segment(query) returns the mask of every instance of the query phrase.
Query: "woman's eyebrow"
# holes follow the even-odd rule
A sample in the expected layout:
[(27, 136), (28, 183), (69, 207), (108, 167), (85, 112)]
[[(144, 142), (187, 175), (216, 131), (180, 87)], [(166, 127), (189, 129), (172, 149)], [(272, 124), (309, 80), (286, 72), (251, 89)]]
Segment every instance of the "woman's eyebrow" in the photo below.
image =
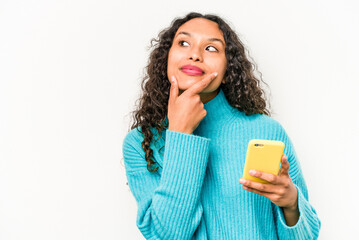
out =
[[(206, 40), (213, 42), (215, 41), (220, 42), (224, 47), (225, 45), (224, 43), (221, 39), (217, 38), (210, 38)], [(181, 31), (181, 32), (178, 33), (175, 37), (176, 37), (181, 34), (191, 37), (192, 35), (190, 33)]]

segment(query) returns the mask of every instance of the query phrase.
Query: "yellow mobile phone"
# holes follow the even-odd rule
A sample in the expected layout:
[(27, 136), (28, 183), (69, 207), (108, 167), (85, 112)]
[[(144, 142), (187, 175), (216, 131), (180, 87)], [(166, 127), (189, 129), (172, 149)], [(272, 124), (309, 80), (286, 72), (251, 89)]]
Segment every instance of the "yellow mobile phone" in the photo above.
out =
[(273, 174), (278, 175), (280, 167), (282, 155), (285, 147), (284, 143), (280, 141), (266, 140), (252, 139), (248, 144), (246, 159), (244, 167), (243, 176), (242, 178), (258, 182), (264, 183), (268, 183), (267, 181), (254, 177), (249, 174), (249, 170), (258, 170), (264, 172)]

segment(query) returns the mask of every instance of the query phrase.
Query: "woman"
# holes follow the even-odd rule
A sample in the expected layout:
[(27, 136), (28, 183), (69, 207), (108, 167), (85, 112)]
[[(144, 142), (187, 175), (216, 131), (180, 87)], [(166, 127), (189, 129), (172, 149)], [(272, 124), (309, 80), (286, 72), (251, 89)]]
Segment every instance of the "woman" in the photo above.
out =
[[(123, 150), (126, 172), (130, 188), (138, 204), (137, 226), (147, 239), (316, 239), (319, 233), (320, 223), (315, 211), (308, 201), (307, 188), (291, 141), (279, 123), (269, 117), (263, 92), (259, 86), (260, 82), (253, 73), (254, 66), (248, 60), (243, 46), (234, 31), (219, 16), (191, 13), (183, 18), (175, 20), (169, 28), (161, 32), (150, 57), (146, 75), (142, 84), (143, 93), (139, 108), (134, 115), (134, 122), (123, 143)], [(258, 183), (241, 179), (248, 142), (252, 139), (280, 140), (286, 144), (280, 174), (274, 175), (258, 171), (251, 171), (251, 175), (268, 181), (269, 183)]]

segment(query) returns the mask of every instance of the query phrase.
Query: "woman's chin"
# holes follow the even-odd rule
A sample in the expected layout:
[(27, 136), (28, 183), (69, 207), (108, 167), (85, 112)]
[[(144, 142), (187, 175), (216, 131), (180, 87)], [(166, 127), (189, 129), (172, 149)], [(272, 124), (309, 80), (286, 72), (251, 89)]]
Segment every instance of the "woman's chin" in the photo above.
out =
[(187, 80), (179, 82), (179, 89), (183, 90), (187, 90), (188, 89), (201, 80), (199, 79), (191, 79)]

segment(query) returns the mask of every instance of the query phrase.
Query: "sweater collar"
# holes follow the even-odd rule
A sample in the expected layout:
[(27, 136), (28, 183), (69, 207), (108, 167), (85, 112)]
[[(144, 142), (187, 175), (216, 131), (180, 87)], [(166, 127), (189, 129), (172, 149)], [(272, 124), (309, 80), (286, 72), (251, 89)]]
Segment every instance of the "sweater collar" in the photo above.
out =
[(236, 109), (231, 106), (227, 100), (225, 95), (222, 89), (220, 87), (218, 94), (212, 99), (206, 103), (205, 102), (204, 107), (207, 112), (206, 116), (204, 118), (201, 122), (201, 124), (210, 124), (215, 123), (221, 120), (228, 119), (226, 118), (231, 117)]

